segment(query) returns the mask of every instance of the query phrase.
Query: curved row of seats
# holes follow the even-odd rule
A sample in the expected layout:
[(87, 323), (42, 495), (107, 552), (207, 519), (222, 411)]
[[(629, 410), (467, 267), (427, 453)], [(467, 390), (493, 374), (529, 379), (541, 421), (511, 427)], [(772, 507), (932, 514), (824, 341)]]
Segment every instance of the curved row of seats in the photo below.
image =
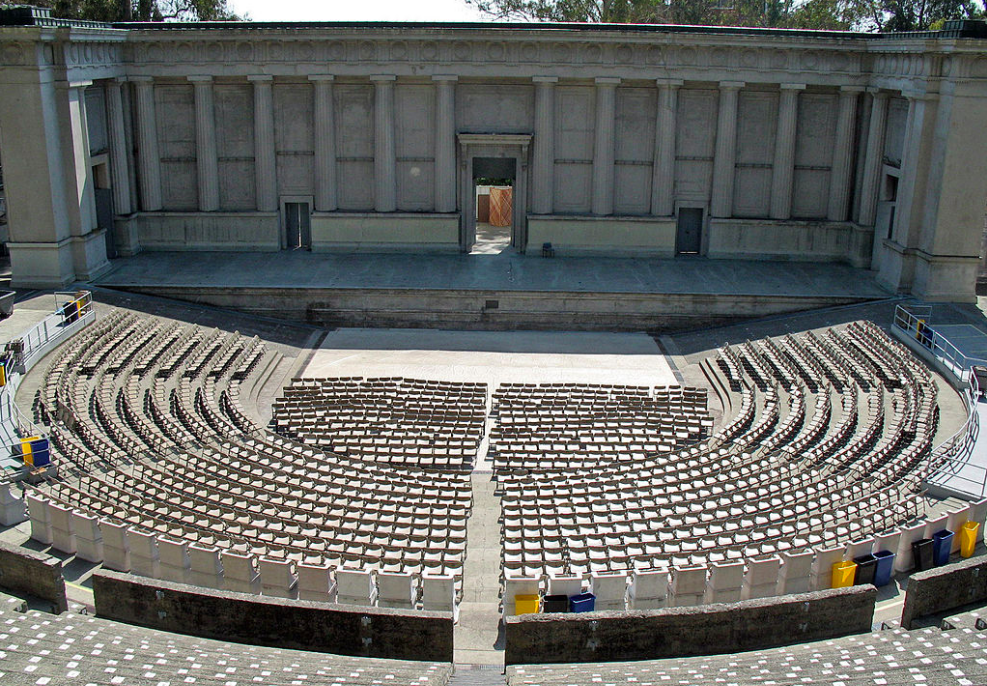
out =
[[(244, 412), (239, 400), (279, 359), (258, 340), (114, 311), (64, 346), (48, 369), (38, 396), (38, 415), (48, 423), (61, 476), (37, 487), (37, 535), (45, 539), (45, 511), (78, 509), (85, 536), (53, 536), (56, 547), (74, 553), (80, 540), (115, 537), (117, 549), (141, 547), (144, 557), (167, 556), (169, 564), (156, 567), (152, 561), (131, 571), (153, 575), (170, 564), (171, 580), (197, 578), (206, 585), (224, 588), (229, 584), (289, 597), (298, 596), (300, 585), (326, 601), (352, 572), (355, 598), (364, 604), (394, 600), (398, 607), (449, 606), (452, 587), (460, 584), (471, 495), (468, 473), (396, 465), (324, 452), (262, 429)], [(81, 522), (61, 513), (51, 518)]]
[[(747, 573), (780, 565), (790, 556), (809, 552), (810, 566), (818, 551), (837, 551), (841, 560), (855, 541), (870, 552), (877, 535), (886, 537), (925, 517), (925, 500), (919, 488), (924, 476), (937, 465), (932, 445), (938, 425), (937, 387), (928, 370), (871, 322), (855, 322), (843, 328), (723, 347), (706, 369), (729, 394), (723, 403), (737, 410), (713, 436), (684, 448), (590, 466), (578, 461), (536, 471), (504, 465), (496, 473), (502, 491), (504, 584), (546, 590), (556, 581), (562, 585), (586, 587), (589, 576), (649, 572), (680, 577), (691, 569), (687, 603), (704, 603), (719, 576), (730, 576), (727, 588), (739, 590)], [(509, 612), (513, 591), (505, 586), (504, 609)], [(778, 592), (778, 576), (761, 584)], [(817, 560), (823, 578), (828, 568)]]
[(142, 684), (211, 683), (228, 685), (263, 683), (275, 686), (304, 683), (324, 683), (362, 685), (389, 683), (413, 686), (444, 686), (453, 672), (450, 664), (350, 657), (310, 652), (232, 643), (186, 636), (115, 622), (75, 613), (52, 615), (35, 611), (18, 611), (19, 601), (0, 603), (0, 682), (7, 684), (66, 684), (73, 683)]

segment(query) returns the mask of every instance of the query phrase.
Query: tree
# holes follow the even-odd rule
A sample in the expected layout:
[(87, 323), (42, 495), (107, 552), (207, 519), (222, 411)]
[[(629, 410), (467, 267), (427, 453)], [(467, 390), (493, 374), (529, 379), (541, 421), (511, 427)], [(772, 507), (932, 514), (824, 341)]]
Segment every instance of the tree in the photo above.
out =
[[(228, 7), (227, 0), (31, 0), (34, 5), (51, 8), (53, 16), (62, 18), (109, 22), (132, 21), (192, 21), (237, 20), (241, 19)], [(0, 0), (0, 7), (21, 4), (21, 0)]]

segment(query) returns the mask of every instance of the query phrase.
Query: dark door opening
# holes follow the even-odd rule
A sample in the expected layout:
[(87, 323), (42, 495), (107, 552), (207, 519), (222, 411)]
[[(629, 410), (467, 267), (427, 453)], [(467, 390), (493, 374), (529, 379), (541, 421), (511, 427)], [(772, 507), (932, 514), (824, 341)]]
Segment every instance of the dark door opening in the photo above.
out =
[(675, 250), (677, 255), (699, 255), (702, 248), (702, 231), (704, 211), (702, 208), (680, 208), (678, 213)]
[(503, 253), (513, 244), (514, 214), (514, 191), (516, 171), (516, 160), (512, 158), (473, 158), (474, 225), (475, 229), (472, 236), (471, 254), (495, 255)]
[(304, 249), (311, 250), (310, 212), (308, 203), (289, 202), (285, 204), (285, 214), (286, 250)]
[(94, 194), (97, 227), (106, 230), (105, 239), (107, 257), (111, 259), (118, 257), (115, 241), (114, 222), (115, 211), (107, 164), (101, 164), (93, 167), (93, 177), (95, 181)]

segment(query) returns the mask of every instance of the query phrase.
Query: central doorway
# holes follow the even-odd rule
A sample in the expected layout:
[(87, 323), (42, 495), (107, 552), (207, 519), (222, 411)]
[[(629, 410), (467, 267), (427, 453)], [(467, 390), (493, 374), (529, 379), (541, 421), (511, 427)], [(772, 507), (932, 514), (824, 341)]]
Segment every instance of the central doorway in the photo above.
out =
[[(484, 254), (503, 254), (511, 248), (518, 253), (524, 253), (527, 241), (526, 218), (527, 158), (532, 134), (484, 134), (460, 133), (457, 137), (459, 145), (459, 169), (460, 249), (463, 253)], [(490, 220), (490, 205), (500, 201), (501, 219), (496, 227)], [(480, 190), (486, 191), (486, 200), (480, 200)], [(478, 221), (478, 210), (487, 210)], [(481, 202), (488, 203), (486, 208), (480, 207)]]
[(475, 206), (475, 225), (474, 242), (470, 250), (470, 254), (495, 255), (505, 252), (513, 243), (513, 221), (514, 189), (517, 167), (515, 158), (498, 158), (476, 157), (473, 161), (472, 175), (476, 201)]

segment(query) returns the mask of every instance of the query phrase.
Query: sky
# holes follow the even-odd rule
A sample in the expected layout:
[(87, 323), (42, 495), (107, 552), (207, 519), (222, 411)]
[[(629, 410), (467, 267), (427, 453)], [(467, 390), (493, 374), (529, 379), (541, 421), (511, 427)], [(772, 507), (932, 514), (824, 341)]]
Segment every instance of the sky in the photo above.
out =
[(464, 0), (228, 0), (228, 4), (241, 16), (245, 14), (255, 21), (490, 21), (489, 17), (484, 15)]

